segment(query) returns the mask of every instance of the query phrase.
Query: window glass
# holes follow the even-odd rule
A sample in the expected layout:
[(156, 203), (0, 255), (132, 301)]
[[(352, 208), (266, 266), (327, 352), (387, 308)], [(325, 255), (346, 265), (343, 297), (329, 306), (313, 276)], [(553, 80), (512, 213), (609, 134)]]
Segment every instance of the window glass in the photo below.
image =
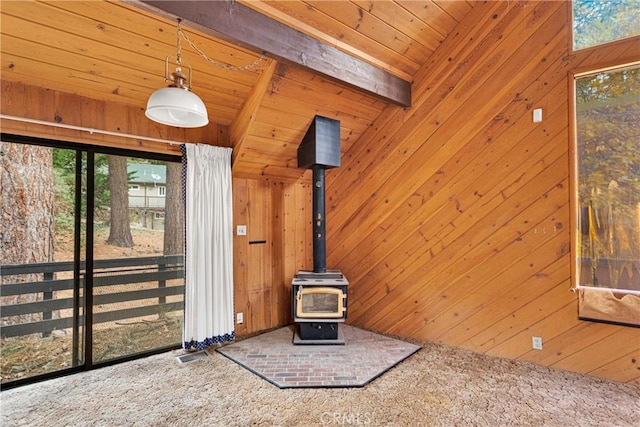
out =
[(1, 328), (0, 353), (2, 360), (1, 380), (3, 385), (9, 382), (64, 370), (84, 364), (85, 353), (82, 345), (84, 311), (83, 307), (84, 287), (80, 278), (84, 272), (75, 261), (83, 253), (78, 246), (83, 246), (86, 236), (80, 225), (86, 214), (77, 204), (81, 182), (78, 178), (80, 160), (84, 163), (84, 156), (75, 150), (31, 145), (2, 141), (0, 145), (0, 190), (2, 217), (9, 220), (0, 221), (1, 264), (0, 269), (0, 322)]
[(636, 0), (573, 0), (573, 49), (578, 50), (634, 36), (640, 35), (640, 2)]
[(614, 70), (576, 78), (576, 178), (578, 226), (576, 232), (577, 267), (576, 272), (577, 285), (580, 290), (580, 316), (584, 318), (640, 325), (640, 139), (639, 134), (640, 112), (640, 67)]
[[(140, 352), (174, 345), (182, 341), (182, 328), (184, 289), (182, 256), (184, 249), (184, 207), (181, 190), (181, 163), (159, 161), (136, 157), (96, 154), (94, 235), (93, 338), (95, 363), (124, 357)], [(132, 179), (140, 183), (140, 195), (132, 195), (128, 192)]]
[(0, 144), (0, 192), (2, 216), (12, 220), (0, 222), (0, 356), (2, 360), (1, 381), (3, 387), (13, 386), (72, 371), (90, 368), (98, 364), (175, 347), (182, 342), (184, 294), (184, 202), (181, 189), (181, 164), (166, 156), (140, 153), (140, 157), (104, 153), (47, 140), (42, 146), (13, 141), (21, 137), (8, 135)]

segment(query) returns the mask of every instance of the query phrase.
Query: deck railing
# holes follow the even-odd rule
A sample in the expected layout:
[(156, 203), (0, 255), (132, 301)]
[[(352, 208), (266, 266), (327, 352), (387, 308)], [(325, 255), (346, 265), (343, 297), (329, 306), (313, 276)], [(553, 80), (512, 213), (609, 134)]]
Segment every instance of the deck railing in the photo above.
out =
[[(0, 315), (3, 325), (0, 330), (2, 338), (42, 333), (45, 337), (53, 331), (75, 327), (74, 321), (84, 325), (83, 317), (74, 315), (84, 304), (84, 291), (74, 297), (73, 261), (11, 265), (0, 265), (0, 277), (2, 281), (0, 292), (3, 301), (10, 301), (13, 295), (13, 302), (3, 302), (0, 308)], [(96, 260), (93, 265), (93, 307), (109, 304), (147, 300), (131, 307), (94, 313), (92, 319), (93, 324), (110, 322), (178, 311), (184, 308), (184, 300), (167, 302), (167, 297), (179, 295), (184, 295), (184, 284), (167, 286), (167, 280), (184, 278), (183, 259), (181, 255)], [(107, 287), (142, 283), (149, 284), (141, 289), (126, 289), (115, 292)], [(19, 316), (41, 313), (40, 320), (19, 321)], [(85, 290), (84, 261), (80, 265), (80, 289)], [(37, 275), (41, 275), (42, 280), (20, 282), (16, 278)], [(19, 296), (36, 294), (37, 301), (21, 302)], [(157, 299), (156, 304), (149, 303), (148, 299)], [(54, 311), (60, 313), (56, 319), (53, 315)], [(11, 317), (15, 318), (8, 322), (4, 320)], [(67, 276), (62, 279), (55, 276)]]

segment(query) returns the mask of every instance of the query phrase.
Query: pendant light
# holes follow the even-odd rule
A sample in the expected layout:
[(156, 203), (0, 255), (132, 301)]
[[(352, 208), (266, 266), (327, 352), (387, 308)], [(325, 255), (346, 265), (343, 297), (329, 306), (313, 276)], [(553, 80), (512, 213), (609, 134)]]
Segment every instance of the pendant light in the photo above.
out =
[[(186, 128), (193, 128), (205, 126), (209, 123), (206, 107), (201, 99), (191, 91), (192, 70), (190, 65), (182, 62), (181, 55), (180, 35), (181, 31), (180, 25), (181, 19), (178, 19), (177, 52), (175, 59), (176, 69), (169, 76), (169, 60), (171, 56), (165, 57), (165, 81), (172, 83), (167, 87), (158, 89), (149, 97), (145, 114), (149, 119), (165, 125)], [(182, 65), (188, 67), (188, 79), (182, 70)]]

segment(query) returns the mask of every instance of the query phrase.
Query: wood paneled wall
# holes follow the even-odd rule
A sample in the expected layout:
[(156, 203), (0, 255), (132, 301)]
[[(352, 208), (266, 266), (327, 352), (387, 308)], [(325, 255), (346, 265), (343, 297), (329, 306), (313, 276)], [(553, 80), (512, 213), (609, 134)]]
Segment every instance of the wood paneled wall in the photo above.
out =
[(234, 202), (234, 225), (247, 225), (247, 235), (234, 237), (234, 302), (236, 313), (243, 312), (244, 323), (236, 325), (237, 335), (247, 335), (279, 326), (288, 325), (291, 321), (291, 282), (297, 270), (312, 269), (311, 224), (311, 200), (312, 194), (310, 183), (305, 181), (291, 182), (238, 178), (233, 179)]
[[(637, 39), (575, 54), (570, 51), (570, 2), (480, 2), (441, 45), (413, 82), (414, 107), (404, 110), (390, 106), (343, 157), (343, 167), (328, 172), (327, 246), (329, 267), (341, 269), (350, 281), (348, 323), (373, 330), (442, 343), (497, 356), (527, 361), (626, 382), (640, 383), (640, 334), (638, 329), (577, 320), (577, 295), (571, 292), (571, 233), (569, 167), (569, 71), (582, 67), (638, 60)], [(542, 336), (543, 351), (532, 350), (531, 336)], [(533, 108), (543, 108), (543, 123), (532, 123)]]

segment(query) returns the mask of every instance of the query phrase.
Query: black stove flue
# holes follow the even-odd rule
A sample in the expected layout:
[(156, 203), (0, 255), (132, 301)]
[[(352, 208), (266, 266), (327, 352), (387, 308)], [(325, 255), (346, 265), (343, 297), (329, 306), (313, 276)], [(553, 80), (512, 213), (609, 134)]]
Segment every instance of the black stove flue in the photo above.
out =
[(314, 273), (326, 273), (326, 269), (325, 200), (325, 169), (340, 167), (340, 121), (316, 115), (308, 129), (298, 149), (298, 168), (313, 169), (313, 257)]
[(313, 198), (312, 202), (313, 222), (313, 273), (326, 273), (326, 239), (325, 235), (326, 229), (326, 223), (325, 216), (326, 212), (325, 205), (325, 168), (315, 165), (312, 167), (313, 175)]

